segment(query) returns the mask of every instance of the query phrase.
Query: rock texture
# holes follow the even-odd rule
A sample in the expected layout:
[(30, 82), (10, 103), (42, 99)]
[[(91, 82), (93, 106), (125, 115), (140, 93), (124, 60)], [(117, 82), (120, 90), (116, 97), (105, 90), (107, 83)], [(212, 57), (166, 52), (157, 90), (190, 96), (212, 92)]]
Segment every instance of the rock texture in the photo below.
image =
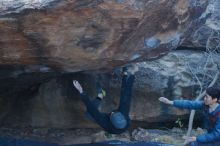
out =
[[(38, 85), (31, 85), (31, 80), (27, 85), (28, 87), (18, 88), (24, 90), (13, 92), (21, 94), (2, 96), (1, 101), (1, 111), (0, 120), (2, 125), (16, 127), (26, 127), (30, 125), (34, 127), (68, 128), (97, 128), (97, 125), (93, 122), (86, 118), (85, 113), (86, 109), (80, 99), (78, 92), (73, 88), (72, 81), (73, 79), (77, 79), (82, 85), (85, 91), (94, 99), (97, 95), (95, 86), (96, 82), (100, 82), (102, 86), (107, 92), (107, 97), (105, 97), (100, 109), (103, 112), (109, 112), (114, 109), (116, 109), (119, 102), (120, 92), (121, 77), (116, 75), (112, 75), (108, 73), (102, 74), (91, 72), (86, 73), (65, 74), (57, 76), (53, 74), (46, 80), (43, 78), (42, 73), (37, 75), (39, 76)], [(207, 82), (210, 82), (218, 70), (217, 65), (220, 65), (220, 60), (219, 55), (214, 54), (211, 58), (205, 53), (179, 50), (171, 53), (155, 61), (138, 63), (140, 69), (137, 73), (133, 91), (133, 98), (131, 106), (130, 116), (133, 121), (132, 127), (140, 126), (141, 125), (147, 127), (155, 127), (163, 123), (163, 125), (171, 126), (168, 122), (174, 123), (179, 116), (183, 121), (187, 119), (187, 110), (181, 110), (161, 104), (157, 99), (161, 96), (165, 96), (171, 99), (194, 99), (200, 92), (200, 84), (192, 73), (194, 72), (200, 80), (204, 87), (207, 86)], [(13, 86), (22, 84), (22, 80), (20, 81), (15, 81)], [(220, 84), (218, 80), (216, 84)]]
[[(190, 35), (187, 37), (186, 38), (182, 44), (182, 46), (196, 47), (199, 48), (206, 48), (212, 50), (218, 50), (219, 52), (220, 48), (219, 46), (220, 40), (219, 32), (220, 30), (220, 20), (219, 16), (220, 8), (220, 1), (216, 0), (210, 0), (205, 12), (200, 16), (200, 20), (201, 20), (199, 25), (195, 30), (192, 26), (190, 30), (191, 31)], [(199, 7), (200, 3), (199, 5), (198, 1), (192, 1), (193, 6), (194, 5), (196, 5)], [(191, 25), (197, 25), (198, 23), (197, 21), (196, 23), (192, 23)], [(201, 21), (205, 22), (201, 24)]]
[[(205, 63), (209, 74), (213, 76), (219, 68), (215, 64), (219, 64), (219, 54), (215, 54), (211, 57), (198, 51), (220, 51), (220, 21), (219, 17), (220, 11), (220, 0), (95, 0), (1, 0), (0, 5), (0, 89), (0, 125), (19, 127), (33, 126), (37, 127), (68, 128), (97, 127), (84, 117), (85, 108), (76, 92), (72, 87), (72, 79), (79, 79), (85, 88), (91, 95), (95, 96), (94, 86), (96, 81), (100, 81), (105, 88), (109, 90), (109, 98), (105, 98), (100, 110), (107, 112), (117, 106), (120, 89), (120, 77), (112, 77), (108, 71), (116, 67), (132, 62), (141, 62), (134, 89), (135, 98), (133, 100), (130, 114), (133, 121), (141, 121), (147, 123), (169, 121), (177, 118), (170, 119), (174, 115), (184, 115), (185, 111), (174, 110), (159, 104), (158, 96), (166, 96), (175, 99), (183, 97), (189, 99), (198, 94), (200, 85), (191, 74), (189, 67), (195, 71), (205, 69), (198, 64)], [(168, 53), (177, 48), (182, 49), (191, 49), (196, 51), (180, 51)], [(90, 70), (106, 71), (106, 74), (96, 74)], [(85, 73), (74, 73), (79, 71), (88, 71)], [(207, 58), (211, 61), (206, 63)], [(201, 77), (202, 73), (197, 72)], [(208, 82), (211, 78), (206, 78)]]
[[(133, 107), (133, 111), (139, 111), (138, 113), (134, 112), (135, 117), (140, 120), (147, 121), (157, 121), (162, 120), (165, 115), (165, 119), (170, 119), (169, 115), (181, 115), (185, 114), (187, 110), (178, 110), (174, 108), (158, 103), (158, 97), (163, 96), (167, 97), (172, 100), (175, 99), (184, 99), (193, 100), (199, 94), (210, 84), (213, 79), (215, 75), (219, 70), (220, 61), (219, 54), (212, 55), (202, 52), (197, 52), (181, 50), (182, 51), (178, 51), (172, 52), (165, 56), (155, 61), (149, 62), (144, 62), (139, 64), (140, 68), (140, 71), (137, 75), (137, 82), (136, 86), (137, 90), (138, 98), (134, 98), (135, 102)], [(215, 85), (219, 85), (219, 79)]]
[(204, 25), (205, 21), (208, 20), (206, 9), (211, 2), (207, 0), (197, 1), (187, 0), (165, 0), (161, 1), (139, 0), (117, 1), (119, 0), (72, 0), (64, 1), (60, 0), (56, 1), (51, 0), (47, 1), (34, 0), (34, 1), (23, 0), (17, 1), (8, 1), (4, 0), (1, 3), (0, 15), (1, 13), (0, 23), (1, 39), (0, 64), (5, 65), (21, 65), (29, 70), (38, 71), (55, 71), (74, 72), (82, 70), (105, 69), (121, 65), (135, 60), (144, 59), (155, 59), (180, 46), (185, 39), (192, 34), (191, 30), (195, 31)]

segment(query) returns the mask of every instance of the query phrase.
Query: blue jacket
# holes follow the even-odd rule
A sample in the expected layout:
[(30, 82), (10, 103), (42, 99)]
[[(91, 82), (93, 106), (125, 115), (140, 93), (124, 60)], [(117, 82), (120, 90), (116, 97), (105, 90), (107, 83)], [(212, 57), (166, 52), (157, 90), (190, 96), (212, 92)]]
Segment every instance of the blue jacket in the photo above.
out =
[(216, 118), (216, 121), (214, 125), (212, 126), (211, 122), (209, 118), (211, 116), (215, 116), (216, 114), (216, 113), (220, 112), (220, 104), (213, 112), (209, 113), (208, 108), (204, 103), (203, 101), (198, 101), (180, 100), (174, 100), (174, 106), (179, 108), (186, 109), (199, 109), (203, 111), (204, 115), (205, 128), (208, 130), (208, 133), (206, 133), (197, 137), (197, 141), (200, 142), (208, 142), (219, 141), (220, 139), (220, 118), (219, 114)]
[(106, 131), (112, 134), (120, 134), (124, 132), (129, 128), (130, 124), (130, 120), (129, 116), (125, 116), (127, 121), (127, 125), (122, 129), (118, 129), (114, 127), (110, 119), (110, 113), (104, 113), (100, 112), (94, 104), (90, 99), (90, 97), (85, 93), (80, 94), (81, 96), (81, 98), (85, 105), (86, 105), (87, 111), (91, 116), (95, 122), (99, 125)]

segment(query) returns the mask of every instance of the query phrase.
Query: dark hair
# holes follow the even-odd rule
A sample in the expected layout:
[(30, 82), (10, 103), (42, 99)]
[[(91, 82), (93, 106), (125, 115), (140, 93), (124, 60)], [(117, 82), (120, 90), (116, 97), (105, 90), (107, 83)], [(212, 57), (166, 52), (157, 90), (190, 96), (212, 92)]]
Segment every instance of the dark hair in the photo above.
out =
[(220, 88), (218, 87), (208, 87), (206, 90), (206, 92), (208, 95), (212, 97), (212, 99), (217, 98), (218, 101), (220, 98)]

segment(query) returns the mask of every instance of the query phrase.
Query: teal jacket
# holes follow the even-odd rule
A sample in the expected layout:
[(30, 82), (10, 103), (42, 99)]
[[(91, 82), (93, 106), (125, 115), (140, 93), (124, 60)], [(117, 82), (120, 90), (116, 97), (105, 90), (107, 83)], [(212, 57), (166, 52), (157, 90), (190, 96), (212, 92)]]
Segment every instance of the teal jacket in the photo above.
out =
[[(206, 133), (197, 137), (197, 141), (200, 142), (207, 142), (220, 141), (220, 104), (213, 112), (209, 113), (208, 108), (204, 103), (203, 101), (198, 101), (180, 100), (174, 100), (174, 106), (178, 108), (187, 109), (189, 109), (202, 110), (204, 114), (204, 121), (205, 127), (208, 131), (208, 133)], [(215, 122), (213, 123), (211, 119), (213, 117), (215, 118)]]

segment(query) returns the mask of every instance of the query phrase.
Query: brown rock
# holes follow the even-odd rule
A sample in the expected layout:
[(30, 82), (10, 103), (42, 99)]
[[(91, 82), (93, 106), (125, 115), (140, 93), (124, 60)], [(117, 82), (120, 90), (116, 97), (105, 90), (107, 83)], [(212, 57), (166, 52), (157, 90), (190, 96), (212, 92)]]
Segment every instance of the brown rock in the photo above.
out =
[[(0, 19), (1, 42), (0, 57), (0, 64), (5, 65), (19, 64), (32, 69), (30, 65), (35, 65), (38, 69), (46, 67), (46, 71), (55, 70), (69, 72), (84, 70), (111, 68), (132, 61), (139, 59), (155, 59), (165, 54), (170, 50), (179, 46), (187, 34), (189, 24), (195, 21), (199, 21), (199, 17), (205, 10), (208, 0), (204, 0), (199, 7), (199, 11), (197, 5), (192, 5), (191, 1), (180, 0), (176, 1), (165, 0), (161, 1), (135, 0), (131, 1), (99, 0), (72, 0), (68, 1), (59, 1), (51, 3), (47, 2), (47, 7), (38, 7), (38, 3), (33, 4), (37, 9), (22, 10), (16, 9), (19, 13), (15, 14), (10, 12), (10, 7), (9, 3), (4, 1), (5, 8), (0, 11), (4, 18)], [(31, 1), (26, 1), (27, 7), (31, 7)], [(46, 1), (42, 4), (46, 5)], [(4, 15), (7, 11), (8, 15)]]

